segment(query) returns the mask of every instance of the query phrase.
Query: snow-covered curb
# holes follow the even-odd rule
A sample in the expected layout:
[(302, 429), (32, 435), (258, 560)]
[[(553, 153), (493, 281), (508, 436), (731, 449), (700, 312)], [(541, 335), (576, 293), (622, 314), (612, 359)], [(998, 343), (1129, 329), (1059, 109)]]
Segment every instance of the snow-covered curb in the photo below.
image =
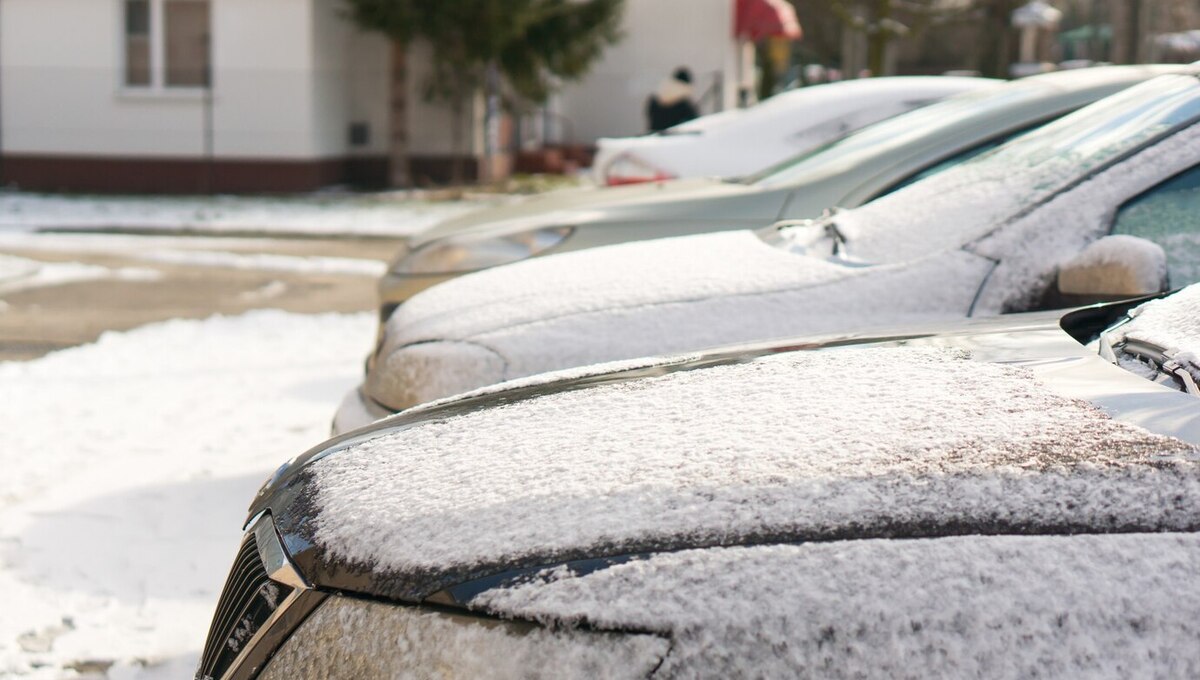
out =
[(488, 205), (486, 200), (431, 201), (411, 198), (403, 194), (316, 195), (297, 197), (151, 197), (66, 196), (17, 192), (0, 192), (0, 231), (77, 230), (126, 230), (135, 232), (276, 233), (338, 236), (343, 235), (406, 236), (427, 228), (440, 221)]

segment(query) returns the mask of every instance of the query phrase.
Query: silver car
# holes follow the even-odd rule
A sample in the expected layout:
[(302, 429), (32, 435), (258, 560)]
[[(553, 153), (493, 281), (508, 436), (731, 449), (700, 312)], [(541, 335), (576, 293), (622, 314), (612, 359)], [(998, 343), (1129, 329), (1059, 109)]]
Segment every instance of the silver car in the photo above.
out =
[(856, 207), (907, 183), (992, 148), (1007, 139), (1148, 78), (1184, 68), (1176, 65), (1103, 67), (1042, 75), (1000, 85), (992, 85), (878, 123), (756, 176), (740, 180), (701, 178), (614, 188), (589, 188), (557, 192), (451, 219), (413, 237), (396, 257), (379, 284), (382, 321), (393, 309), (419, 291), (462, 274), (533, 257), (629, 241), (716, 231), (761, 227), (778, 220), (815, 217), (828, 207)]
[(717, 233), (630, 243), (536, 259), (459, 278), (419, 294), (392, 314), (363, 388), (348, 397), (338, 415), (338, 428), (356, 425), (387, 412), (507, 380), (558, 369), (756, 339), (858, 328), (870, 323), (970, 316), (1061, 306), (1081, 297), (1129, 296), (1197, 281), (1200, 271), (1200, 69), (1195, 74), (1162, 76), (1107, 98), (982, 155), (862, 206), (815, 221), (782, 224), (762, 230)]

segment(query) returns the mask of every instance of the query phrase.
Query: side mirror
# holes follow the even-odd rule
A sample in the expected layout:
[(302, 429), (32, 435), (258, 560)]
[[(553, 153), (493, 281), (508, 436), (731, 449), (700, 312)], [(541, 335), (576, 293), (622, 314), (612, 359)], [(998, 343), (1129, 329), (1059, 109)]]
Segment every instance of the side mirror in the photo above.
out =
[(1154, 294), (1167, 289), (1167, 261), (1165, 252), (1159, 245), (1144, 239), (1127, 235), (1105, 236), (1092, 243), (1074, 258), (1060, 267), (1057, 278), (1057, 289), (1064, 302), (1082, 304)]

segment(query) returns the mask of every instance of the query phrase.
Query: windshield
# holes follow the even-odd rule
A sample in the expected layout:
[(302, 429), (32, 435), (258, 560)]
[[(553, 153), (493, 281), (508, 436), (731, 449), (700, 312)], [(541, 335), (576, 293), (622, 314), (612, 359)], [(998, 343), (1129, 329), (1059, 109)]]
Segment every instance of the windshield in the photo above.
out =
[(966, 93), (871, 125), (845, 137), (790, 159), (748, 178), (743, 181), (769, 189), (791, 184), (801, 180), (813, 180), (843, 172), (870, 157), (907, 144), (926, 135), (936, 134), (948, 126), (992, 110), (1035, 99), (1052, 89), (1045, 85), (1034, 82), (1016, 82), (1000, 87)]
[(862, 206), (838, 214), (837, 223), (849, 239), (848, 249), (863, 260), (879, 263), (903, 261), (942, 249), (962, 247), (1094, 172), (1107, 163), (1171, 129), (1200, 117), (1200, 84), (1193, 76), (1163, 76), (1113, 95), (1046, 126), (1019, 137), (994, 150)]

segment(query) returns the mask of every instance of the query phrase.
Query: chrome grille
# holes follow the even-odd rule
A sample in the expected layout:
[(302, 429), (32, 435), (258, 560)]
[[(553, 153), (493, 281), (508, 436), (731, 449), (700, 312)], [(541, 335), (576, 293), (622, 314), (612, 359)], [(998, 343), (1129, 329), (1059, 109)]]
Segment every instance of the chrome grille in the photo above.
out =
[(293, 588), (269, 579), (260, 558), (254, 531), (249, 531), (243, 540), (218, 603), (210, 628), (199, 668), (196, 677), (202, 680), (220, 680), (257, 631), (270, 617)]

